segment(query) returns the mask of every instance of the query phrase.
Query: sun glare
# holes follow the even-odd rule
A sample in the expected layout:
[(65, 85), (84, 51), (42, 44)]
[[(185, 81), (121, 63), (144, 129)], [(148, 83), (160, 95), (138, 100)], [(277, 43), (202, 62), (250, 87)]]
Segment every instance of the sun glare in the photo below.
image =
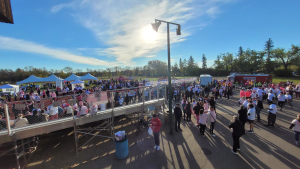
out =
[(156, 40), (158, 35), (158, 33), (154, 31), (150, 25), (148, 26), (147, 26), (142, 29), (142, 34), (141, 34), (143, 39), (148, 42), (152, 42)]

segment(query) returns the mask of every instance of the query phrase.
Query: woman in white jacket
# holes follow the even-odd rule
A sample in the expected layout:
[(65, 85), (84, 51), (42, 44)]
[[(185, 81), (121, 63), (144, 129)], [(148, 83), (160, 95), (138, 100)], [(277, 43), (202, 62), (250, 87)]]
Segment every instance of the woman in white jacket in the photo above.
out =
[(214, 126), (216, 121), (216, 114), (214, 110), (214, 107), (210, 106), (210, 109), (208, 113), (208, 124), (210, 124), (210, 132), (213, 137), (215, 137), (215, 135), (213, 131), (214, 130)]
[(299, 142), (300, 128), (300, 114), (296, 116), (298, 117), (292, 121), (291, 124), (290, 128), (288, 129), (292, 129), (294, 126), (295, 140), (296, 145), (300, 146), (298, 145), (300, 145)]

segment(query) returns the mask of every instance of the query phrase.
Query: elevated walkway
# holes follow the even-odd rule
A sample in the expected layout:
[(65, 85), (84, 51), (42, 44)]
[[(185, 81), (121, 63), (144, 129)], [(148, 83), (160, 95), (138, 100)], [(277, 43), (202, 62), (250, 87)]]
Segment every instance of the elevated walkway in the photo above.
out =
[[(143, 106), (143, 102), (138, 103), (115, 108), (97, 112), (97, 114), (93, 115), (89, 115), (77, 118), (75, 118), (76, 120), (76, 125), (82, 125), (96, 121), (103, 120), (110, 118), (112, 118), (112, 112), (113, 110), (113, 115), (114, 117), (123, 115), (127, 113), (140, 111), (144, 109), (145, 110), (146, 110), (150, 107), (154, 107), (165, 104), (165, 98), (155, 100), (145, 101)], [(21, 128), (11, 129), (11, 133), (13, 133), (16, 140), (18, 140), (39, 135), (56, 131), (68, 128), (74, 127), (74, 123), (72, 115), (71, 117), (66, 117), (61, 119), (35, 124)], [(0, 132), (0, 144), (14, 141), (13, 140), (12, 138), (9, 134), (7, 130), (5, 130)]]

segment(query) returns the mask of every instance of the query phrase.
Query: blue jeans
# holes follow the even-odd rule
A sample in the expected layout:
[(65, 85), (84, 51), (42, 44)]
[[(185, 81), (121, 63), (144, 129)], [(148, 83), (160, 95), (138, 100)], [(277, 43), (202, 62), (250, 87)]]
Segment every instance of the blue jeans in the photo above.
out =
[(300, 132), (294, 131), (295, 135), (295, 141), (299, 141), (299, 136)]
[(257, 108), (256, 110), (257, 120), (260, 121), (260, 113), (261, 109)]

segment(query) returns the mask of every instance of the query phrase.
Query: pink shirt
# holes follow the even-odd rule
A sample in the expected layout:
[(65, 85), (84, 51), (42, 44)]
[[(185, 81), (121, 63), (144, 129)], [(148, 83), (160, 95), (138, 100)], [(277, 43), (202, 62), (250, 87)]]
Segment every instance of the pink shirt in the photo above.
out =
[(52, 92), (51, 97), (56, 97), (56, 95), (57, 94), (53, 93)]
[(244, 95), (245, 97), (245, 91), (242, 90), (240, 93), (240, 94), (241, 99)]

